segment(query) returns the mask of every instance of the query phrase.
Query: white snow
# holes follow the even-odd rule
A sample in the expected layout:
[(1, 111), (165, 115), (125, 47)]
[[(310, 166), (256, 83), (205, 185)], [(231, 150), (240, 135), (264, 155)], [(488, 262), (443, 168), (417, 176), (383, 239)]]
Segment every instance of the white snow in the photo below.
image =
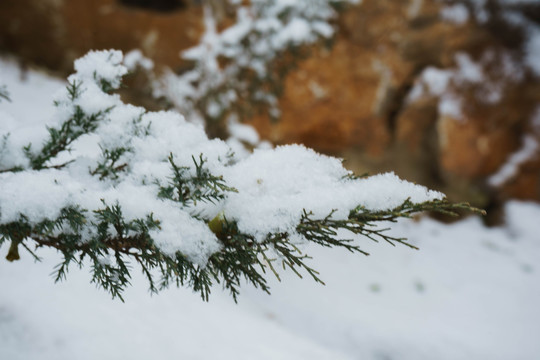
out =
[(121, 64), (123, 60), (123, 54), (119, 51), (94, 51), (75, 61), (74, 67), (79, 78), (83, 80), (106, 81), (110, 82), (112, 86), (116, 88), (120, 85), (120, 80), (122, 76), (126, 74), (128, 70), (125, 66)]
[(151, 70), (154, 68), (154, 64), (152, 60), (144, 56), (140, 49), (135, 49), (125, 54), (124, 59), (124, 64), (129, 71), (134, 71), (138, 66), (145, 70)]
[(537, 138), (531, 135), (526, 135), (523, 139), (523, 145), (519, 150), (509, 156), (508, 160), (505, 163), (497, 172), (488, 178), (488, 184), (494, 187), (500, 187), (513, 178), (518, 174), (520, 166), (527, 161), (531, 160), (534, 156), (538, 155), (539, 146)]
[(484, 73), (481, 66), (473, 61), (469, 55), (464, 53), (456, 53), (455, 57), (457, 64), (459, 77), (459, 81), (465, 81), (473, 83), (477, 83), (482, 81), (485, 77)]
[(440, 115), (444, 115), (449, 116), (457, 120), (462, 120), (464, 116), (462, 110), (463, 104), (462, 99), (457, 96), (453, 94), (445, 94), (440, 100), (438, 106), (438, 111)]
[(231, 137), (241, 141), (243, 141), (251, 145), (256, 145), (260, 140), (259, 134), (253, 126), (246, 124), (239, 123), (238, 121), (230, 121), (228, 127)]
[(441, 16), (444, 20), (460, 25), (466, 23), (469, 19), (470, 14), (467, 8), (464, 4), (457, 3), (452, 5), (444, 6), (441, 10)]
[(256, 149), (253, 155), (233, 166), (226, 169), (224, 176), (228, 183), (240, 191), (230, 194), (224, 206), (226, 216), (238, 221), (238, 227), (243, 232), (253, 234), (260, 241), (264, 239), (268, 233), (284, 232), (295, 234), (304, 209), (313, 212), (315, 218), (324, 218), (334, 210), (333, 219), (346, 219), (350, 211), (360, 205), (372, 210), (387, 210), (397, 207), (409, 198), (415, 203), (444, 198), (443, 194), (401, 180), (396, 176), (390, 173), (370, 177), (365, 179), (353, 180), (345, 178), (349, 173), (342, 165), (339, 159), (318, 154), (311, 150), (299, 145), (289, 145), (270, 150), (262, 150)]
[(298, 18), (294, 18), (284, 27), (279, 31), (274, 39), (274, 44), (277, 49), (284, 48), (287, 44), (291, 44), (295, 45), (310, 41), (312, 37), (311, 32), (311, 27), (309, 22), (304, 19)]

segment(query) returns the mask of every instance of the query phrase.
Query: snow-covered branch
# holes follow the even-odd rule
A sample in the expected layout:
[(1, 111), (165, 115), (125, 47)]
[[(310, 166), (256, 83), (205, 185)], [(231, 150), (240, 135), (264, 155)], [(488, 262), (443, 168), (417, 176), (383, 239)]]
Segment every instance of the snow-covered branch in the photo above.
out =
[[(75, 62), (76, 73), (68, 77), (68, 87), (56, 95), (56, 113), (46, 132), (33, 133), (26, 127), (6, 133), (0, 123), (0, 134), (4, 138), (0, 152), (0, 245), (10, 242), (9, 260), (19, 259), (19, 248), (24, 248), (37, 257), (36, 250), (41, 247), (54, 247), (63, 254), (64, 260), (56, 269), (56, 280), (64, 279), (71, 263), (83, 265), (88, 258), (92, 267), (93, 281), (119, 298), (130, 280), (131, 264), (138, 264), (149, 280), (151, 291), (157, 291), (173, 283), (192, 287), (207, 299), (213, 282), (220, 282), (236, 298), (242, 278), (268, 292), (264, 274), (268, 268), (277, 274), (274, 264), (278, 263), (299, 273), (303, 269), (319, 282), (318, 273), (306, 263), (307, 256), (300, 249), (310, 241), (326, 247), (343, 247), (353, 252), (364, 253), (357, 241), (362, 238), (407, 244), (404, 239), (389, 237), (376, 223), (431, 210), (449, 212), (469, 205), (447, 203), (443, 194), (401, 180), (391, 173), (360, 179), (345, 169), (339, 159), (322, 155), (299, 145), (283, 146), (273, 150), (258, 150), (246, 159), (238, 160), (223, 140), (209, 140), (202, 127), (186, 122), (182, 116), (173, 112), (149, 112), (142, 108), (124, 104), (115, 92), (127, 71), (120, 51), (92, 51)], [(33, 140), (20, 147), (23, 136)]]

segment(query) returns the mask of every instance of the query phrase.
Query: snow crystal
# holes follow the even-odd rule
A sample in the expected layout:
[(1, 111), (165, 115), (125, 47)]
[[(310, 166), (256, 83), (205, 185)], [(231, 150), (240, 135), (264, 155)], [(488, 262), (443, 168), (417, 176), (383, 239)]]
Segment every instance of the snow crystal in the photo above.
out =
[[(51, 78), (40, 72), (21, 70), (20, 66), (14, 61), (2, 60), (0, 64), (0, 72), (2, 79), (0, 86), (5, 84), (10, 94), (11, 101), (0, 101), (0, 170), (7, 169), (19, 166), (24, 167), (28, 166), (28, 160), (24, 154), (23, 147), (30, 143), (35, 144), (31, 150), (35, 150), (44, 141), (48, 134), (46, 126), (54, 126), (58, 125), (58, 119), (51, 116), (56, 112), (53, 103), (53, 95), (59, 87), (63, 87), (66, 82)], [(32, 106), (28, 106), (28, 99), (32, 99)]]
[(16, 126), (20, 126), (11, 115), (0, 110), (0, 170), (13, 168), (19, 166), (24, 167), (28, 165), (28, 160), (25, 155), (23, 150), (24, 146), (28, 145), (30, 137), (39, 142), (45, 137), (46, 133), (45, 128), (41, 129), (42, 131), (36, 133), (28, 132), (28, 128), (19, 128)]
[(334, 29), (331, 25), (326, 22), (320, 21), (315, 21), (312, 25), (313, 29), (320, 35), (326, 38), (330, 38), (334, 33)]
[[(84, 113), (89, 114), (96, 114), (119, 104), (120, 98), (118, 94), (109, 95), (109, 94), (103, 92), (96, 82), (86, 80), (82, 84), (81, 92), (85, 92), (84, 96), (79, 97), (75, 102), (76, 105), (80, 106)], [(83, 80), (78, 76), (71, 76), (67, 79), (70, 83), (74, 83)], [(72, 102), (67, 99), (67, 94), (65, 94), (63, 101), (68, 104)], [(62, 101), (62, 99), (58, 97), (57, 101)], [(121, 85), (118, 81), (118, 85)], [(120, 80), (113, 80), (116, 81)]]
[(211, 117), (213, 118), (217, 118), (221, 113), (223, 110), (221, 106), (221, 105), (214, 101), (210, 101), (207, 106), (206, 109), (207, 114)]
[[(121, 53), (116, 51), (103, 51), (90, 53), (75, 63), (78, 72), (69, 77), (71, 84), (78, 84), (80, 92), (73, 100), (65, 89), (56, 95), (58, 105), (54, 116), (66, 120), (71, 117), (75, 107), (79, 107), (87, 114), (103, 114), (96, 130), (75, 140), (71, 145), (70, 151), (61, 153), (52, 161), (59, 164), (70, 162), (61, 170), (52, 169), (37, 171), (30, 170), (14, 173), (8, 172), (0, 174), (0, 222), (5, 223), (18, 220), (22, 213), (31, 224), (58, 217), (62, 209), (77, 205), (87, 210), (87, 216), (92, 220), (93, 210), (102, 209), (106, 205), (120, 205), (126, 221), (144, 218), (152, 213), (161, 223), (162, 231), (153, 233), (154, 242), (164, 251), (171, 254), (179, 250), (196, 264), (204, 265), (211, 254), (219, 250), (221, 245), (204, 221), (193, 218), (190, 208), (183, 208), (172, 201), (158, 199), (158, 184), (167, 183), (172, 175), (167, 159), (172, 153), (178, 166), (193, 166), (193, 159), (204, 153), (208, 168), (212, 170), (221, 167), (221, 159), (226, 159), (229, 148), (221, 141), (209, 140), (201, 127), (186, 123), (180, 114), (169, 112), (145, 113), (144, 109), (122, 103), (118, 96), (104, 93), (99, 86), (103, 80), (115, 86), (120, 84), (120, 78), (126, 72)], [(29, 129), (5, 116), (6, 121), (1, 122), (0, 131), (8, 133), (0, 147), (0, 152), (3, 168), (9, 168), (10, 163), (3, 159), (21, 159), (24, 155), (14, 156), (37, 133), (41, 139), (45, 136), (33, 129)], [(116, 181), (99, 181), (98, 177), (90, 174), (102, 151), (124, 148), (128, 151), (117, 161), (129, 164)], [(96, 235), (88, 228), (83, 231), (82, 241), (88, 241)], [(33, 145), (35, 152), (39, 150), (39, 142)], [(27, 166), (27, 161), (21, 165)]]

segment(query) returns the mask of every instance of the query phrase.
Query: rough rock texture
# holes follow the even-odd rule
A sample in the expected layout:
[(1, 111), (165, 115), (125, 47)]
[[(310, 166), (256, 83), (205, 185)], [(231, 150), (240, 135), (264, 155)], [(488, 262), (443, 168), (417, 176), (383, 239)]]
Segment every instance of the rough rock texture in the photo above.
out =
[[(497, 189), (489, 188), (486, 179), (497, 171), (522, 144), (523, 134), (535, 132), (530, 119), (540, 103), (540, 85), (537, 77), (521, 66), (523, 32), (503, 19), (494, 1), (490, 2), (492, 17), (482, 24), (473, 18), (461, 23), (441, 20), (441, 0), (365, 0), (360, 4), (343, 13), (337, 21), (339, 30), (332, 47), (321, 46), (312, 49), (310, 57), (301, 61), (286, 79), (284, 95), (280, 102), (283, 116), (279, 122), (272, 122), (264, 115), (251, 120), (263, 137), (278, 144), (300, 142), (322, 151), (350, 158), (349, 165), (357, 170), (374, 172), (391, 169), (408, 178), (445, 191), (455, 198), (473, 200), (480, 206), (510, 197), (540, 200), (540, 161), (537, 154), (518, 166), (518, 172)], [(138, 47), (157, 64), (167, 66), (177, 71), (190, 65), (179, 59), (178, 52), (196, 43), (202, 31), (201, 10), (196, 1), (177, 1), (179, 6), (167, 12), (131, 7), (114, 0), (1, 0), (0, 5), (0, 48), (17, 54), (25, 60), (66, 72), (71, 68), (72, 61), (90, 49), (117, 48), (127, 51)], [(459, 54), (466, 54), (465, 60), (478, 64), (486, 79), (478, 81), (473, 78), (460, 79), (454, 72), (443, 93), (425, 91), (413, 94), (425, 81), (426, 70), (453, 71), (461, 66)], [(447, 94), (451, 94), (462, 104), (458, 113), (445, 112), (441, 104)], [(531, 5), (518, 9), (534, 21), (538, 21), (539, 6)]]
[(15, 53), (24, 59), (63, 72), (69, 72), (72, 68), (74, 60), (83, 55), (90, 49), (101, 49), (116, 48), (126, 51), (138, 48), (157, 63), (169, 66), (175, 69), (186, 65), (179, 57), (179, 50), (195, 45), (203, 29), (201, 7), (185, 5), (166, 12), (125, 5), (127, 1), (105, 0), (1, 0), (0, 5), (0, 48)]

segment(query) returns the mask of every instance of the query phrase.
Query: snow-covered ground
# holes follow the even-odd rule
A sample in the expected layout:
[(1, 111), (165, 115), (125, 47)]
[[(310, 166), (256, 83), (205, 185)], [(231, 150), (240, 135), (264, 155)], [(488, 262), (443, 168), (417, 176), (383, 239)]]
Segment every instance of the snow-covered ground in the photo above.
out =
[[(511, 202), (507, 207), (507, 225), (497, 228), (485, 229), (478, 218), (472, 217), (448, 226), (425, 218), (418, 222), (404, 221), (394, 226), (392, 231), (411, 240), (421, 251), (365, 241), (365, 249), (373, 254), (369, 257), (353, 255), (345, 251), (314, 248), (305, 249), (314, 259), (311, 263), (320, 273), (327, 286), (316, 284), (308, 278), (298, 280), (292, 272), (283, 274), (281, 283), (273, 278), (271, 297), (246, 285), (237, 304), (216, 286), (208, 304), (186, 289), (171, 289), (150, 297), (143, 276), (136, 276), (122, 303), (89, 283), (89, 270), (72, 268), (66, 282), (55, 284), (50, 275), (60, 256), (49, 250), (41, 251), (42, 263), (34, 263), (30, 256), (23, 253), (21, 261), (9, 263), (3, 259), (8, 247), (0, 248), (0, 360), (67, 359), (308, 359), (417, 360), (448, 359), (531, 360), (540, 359), (540, 239), (539, 231), (540, 204)], [(51, 95), (64, 83), (33, 72), (27, 73), (25, 82), (12, 62), (0, 62), (0, 85), (7, 85), (13, 102), (0, 102), (0, 121), (32, 118), (40, 121), (52, 113)]]

